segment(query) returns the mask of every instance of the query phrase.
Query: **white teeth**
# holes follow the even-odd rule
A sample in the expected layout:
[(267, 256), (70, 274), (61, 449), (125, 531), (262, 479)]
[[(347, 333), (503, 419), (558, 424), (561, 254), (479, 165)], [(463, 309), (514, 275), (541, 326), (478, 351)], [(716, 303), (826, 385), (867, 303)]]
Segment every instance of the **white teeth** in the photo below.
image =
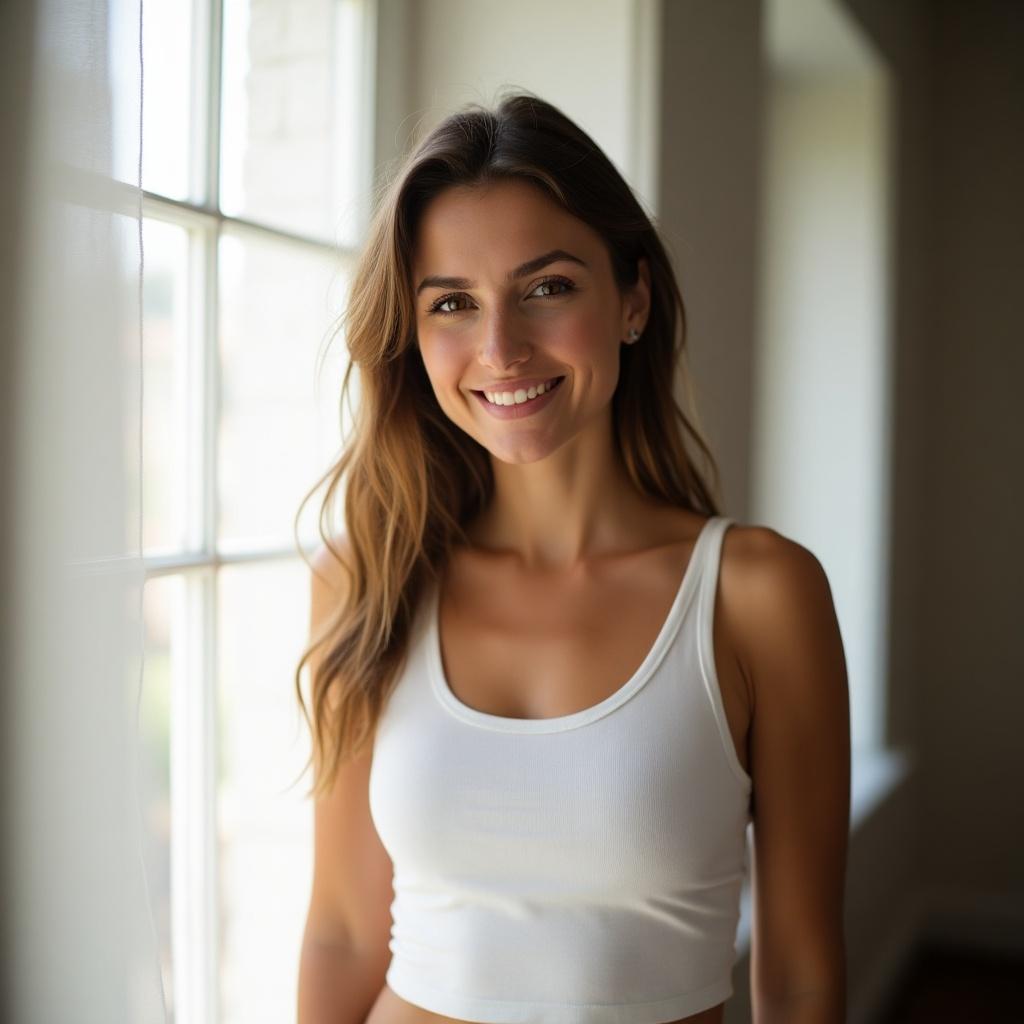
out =
[(532, 386), (527, 389), (520, 388), (513, 392), (484, 392), (486, 399), (493, 404), (502, 405), (522, 404), (548, 391), (558, 378), (554, 378), (538, 386)]

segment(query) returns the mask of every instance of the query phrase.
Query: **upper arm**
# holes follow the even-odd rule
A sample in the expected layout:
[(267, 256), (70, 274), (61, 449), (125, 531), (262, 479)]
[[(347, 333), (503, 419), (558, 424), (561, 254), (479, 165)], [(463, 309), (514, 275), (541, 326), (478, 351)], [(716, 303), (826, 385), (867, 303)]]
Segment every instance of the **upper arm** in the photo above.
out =
[[(312, 888), (305, 938), (322, 946), (345, 947), (378, 959), (382, 971), (390, 957), (388, 946), (392, 921), (390, 907), (393, 898), (391, 861), (378, 836), (369, 810), (369, 777), (372, 754), (372, 743), (354, 758), (342, 761), (329, 792), (314, 800), (314, 859)], [(331, 552), (322, 546), (313, 557), (310, 627), (314, 635), (345, 596), (348, 577)], [(308, 659), (312, 672), (324, 652), (319, 647)], [(335, 541), (335, 545), (347, 556), (347, 544)]]
[(757, 991), (770, 996), (844, 984), (843, 898), (849, 823), (850, 781), (849, 700), (845, 656), (829, 584), (822, 566), (809, 550), (768, 528), (751, 528), (744, 546), (743, 580), (732, 616), (740, 661), (751, 686), (754, 704), (750, 736), (751, 775), (753, 780), (753, 881), (752, 978)]

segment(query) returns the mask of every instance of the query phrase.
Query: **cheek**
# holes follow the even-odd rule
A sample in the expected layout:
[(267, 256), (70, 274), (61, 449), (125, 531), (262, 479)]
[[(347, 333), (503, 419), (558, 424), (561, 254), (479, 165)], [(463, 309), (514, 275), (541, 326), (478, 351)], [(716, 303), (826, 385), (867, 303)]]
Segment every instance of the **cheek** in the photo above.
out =
[(421, 335), (419, 349), (428, 377), (436, 390), (440, 390), (459, 380), (464, 368), (464, 354), (454, 345), (446, 345), (428, 336)]
[(617, 344), (610, 316), (604, 310), (581, 310), (578, 315), (571, 318), (562, 324), (556, 334), (556, 342), (560, 351), (567, 359), (594, 362), (606, 357), (613, 358), (617, 357)]

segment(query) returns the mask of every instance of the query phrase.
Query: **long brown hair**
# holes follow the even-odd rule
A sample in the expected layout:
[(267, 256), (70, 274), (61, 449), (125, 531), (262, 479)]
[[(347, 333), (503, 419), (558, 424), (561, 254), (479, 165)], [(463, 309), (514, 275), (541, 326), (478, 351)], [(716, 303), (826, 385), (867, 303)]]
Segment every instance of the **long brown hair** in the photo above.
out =
[[(314, 796), (328, 790), (342, 760), (364, 750), (404, 661), (414, 612), (425, 590), (439, 576), (453, 547), (467, 542), (465, 526), (487, 507), (494, 491), (489, 451), (450, 422), (435, 398), (417, 345), (411, 263), (419, 217), (433, 198), (452, 185), (480, 185), (500, 180), (527, 179), (604, 238), (619, 288), (637, 283), (639, 258), (647, 258), (651, 276), (651, 308), (641, 341), (621, 348), (620, 379), (612, 400), (613, 425), (621, 459), (636, 488), (646, 496), (708, 515), (718, 514), (719, 473), (699, 429), (675, 401), (673, 383), (680, 372), (691, 411), (695, 404), (685, 361), (685, 310), (672, 264), (655, 227), (616, 168), (592, 139), (557, 108), (530, 93), (504, 95), (493, 109), (472, 103), (447, 117), (417, 144), (380, 193), (341, 321), (349, 354), (341, 395), (349, 397), (353, 371), (358, 374), (358, 400), (353, 413), (353, 428), (336, 462), (304, 498), (299, 510), (327, 480), (318, 526), (325, 546), (344, 566), (349, 576), (346, 599), (310, 641), (295, 670), (295, 689), (313, 740)], [(343, 491), (348, 560), (344, 560), (325, 530), (339, 488)], [(311, 681), (312, 716), (302, 695), (301, 670), (313, 651), (327, 645)], [(714, 479), (713, 490), (687, 450), (687, 440), (694, 444)]]

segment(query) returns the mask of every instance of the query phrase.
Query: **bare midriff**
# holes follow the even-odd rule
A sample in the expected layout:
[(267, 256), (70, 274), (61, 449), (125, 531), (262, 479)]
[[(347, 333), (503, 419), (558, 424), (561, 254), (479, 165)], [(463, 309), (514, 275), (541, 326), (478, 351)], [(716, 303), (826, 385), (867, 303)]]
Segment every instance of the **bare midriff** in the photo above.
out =
[[(379, 994), (364, 1024), (467, 1024), (464, 1019), (450, 1017), (434, 1013), (407, 1001), (399, 996), (386, 985)], [(723, 1019), (724, 1003), (671, 1023), (672, 1024), (721, 1024)]]

